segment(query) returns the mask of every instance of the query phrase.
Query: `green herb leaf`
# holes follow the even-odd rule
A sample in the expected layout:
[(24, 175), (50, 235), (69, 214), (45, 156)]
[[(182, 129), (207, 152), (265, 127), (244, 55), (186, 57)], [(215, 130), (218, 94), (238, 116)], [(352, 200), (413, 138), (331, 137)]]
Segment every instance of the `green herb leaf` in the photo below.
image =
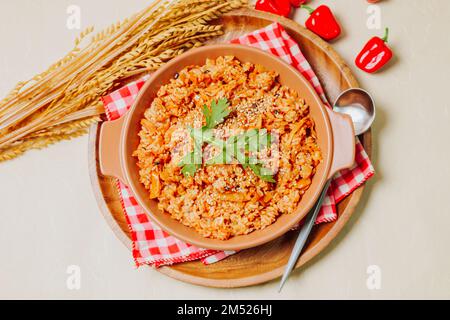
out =
[(272, 183), (276, 183), (274, 177), (268, 169), (263, 167), (253, 155), (268, 146), (272, 143), (272, 136), (265, 130), (254, 129), (242, 134), (231, 137), (225, 141), (215, 138), (212, 129), (223, 122), (227, 116), (231, 113), (229, 101), (225, 98), (212, 102), (210, 107), (204, 105), (203, 112), (206, 119), (206, 125), (201, 129), (194, 129), (190, 128), (190, 135), (194, 141), (194, 151), (185, 156), (179, 165), (182, 169), (183, 175), (193, 177), (197, 171), (203, 165), (203, 157), (202, 152), (204, 144), (214, 145), (223, 151), (213, 158), (206, 161), (206, 165), (231, 164), (235, 158), (245, 169), (250, 168), (258, 177), (264, 181)]
[(276, 180), (275, 180), (273, 175), (269, 175), (268, 173), (268, 169), (265, 168), (261, 165), (263, 164), (248, 164), (248, 166), (261, 180), (272, 183), (276, 183)]
[(206, 165), (214, 165), (229, 164), (233, 161), (233, 157), (227, 152), (223, 151), (216, 156), (206, 161)]
[(229, 108), (230, 105), (228, 99), (223, 98), (216, 101), (212, 101), (210, 109), (206, 104), (203, 108), (203, 112), (205, 116), (206, 120), (206, 124), (205, 129), (214, 129), (218, 125), (224, 121), (225, 119), (231, 112)]
[(200, 166), (194, 164), (190, 164), (188, 165), (184, 165), (181, 171), (184, 176), (189, 177), (193, 177)]

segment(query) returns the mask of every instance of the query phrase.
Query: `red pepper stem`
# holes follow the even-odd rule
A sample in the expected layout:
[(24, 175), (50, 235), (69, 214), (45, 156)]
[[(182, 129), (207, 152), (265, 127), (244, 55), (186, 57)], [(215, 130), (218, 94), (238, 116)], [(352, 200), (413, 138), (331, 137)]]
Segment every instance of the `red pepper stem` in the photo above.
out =
[(385, 30), (385, 34), (383, 38), (381, 39), (386, 43), (387, 43), (389, 38), (389, 28), (386, 28)]
[(303, 9), (305, 9), (309, 12), (310, 16), (315, 10), (312, 8), (306, 5), (301, 5), (302, 10)]

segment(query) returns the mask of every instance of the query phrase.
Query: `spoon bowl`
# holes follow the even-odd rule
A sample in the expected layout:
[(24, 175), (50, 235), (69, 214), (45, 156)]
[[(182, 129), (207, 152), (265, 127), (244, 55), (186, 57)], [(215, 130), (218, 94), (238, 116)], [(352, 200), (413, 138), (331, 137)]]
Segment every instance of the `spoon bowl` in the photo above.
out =
[[(362, 89), (356, 88), (352, 88), (343, 92), (336, 101), (333, 108), (335, 112), (349, 115), (352, 119), (356, 137), (364, 133), (369, 130), (375, 119), (376, 113), (374, 100), (368, 92)], [(313, 209), (306, 218), (295, 245), (280, 284), (279, 291), (280, 293), (289, 276), (296, 264), (299, 258), (316, 221), (326, 195), (331, 184), (331, 178), (327, 183), (318, 201)]]
[(343, 92), (336, 101), (333, 107), (334, 111), (344, 114), (346, 114), (350, 116), (354, 125), (355, 133), (357, 136), (361, 135), (370, 129), (376, 117), (376, 110), (374, 100), (368, 92), (359, 88), (352, 88)]

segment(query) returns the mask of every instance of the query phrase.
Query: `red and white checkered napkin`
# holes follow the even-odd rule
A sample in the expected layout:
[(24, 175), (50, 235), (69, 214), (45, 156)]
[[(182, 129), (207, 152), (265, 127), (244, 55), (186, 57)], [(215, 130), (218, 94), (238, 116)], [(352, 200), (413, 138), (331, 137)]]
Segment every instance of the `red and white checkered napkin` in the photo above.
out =
[[(221, 252), (198, 248), (183, 242), (169, 235), (149, 219), (142, 208), (137, 203), (127, 186), (119, 181), (117, 183), (123, 206), (131, 232), (133, 243), (133, 256), (137, 265), (150, 265), (156, 267), (201, 259), (207, 265), (221, 260), (235, 253), (233, 252)], [(292, 65), (302, 73), (312, 84), (325, 103), (328, 105), (323, 89), (317, 77), (301, 52), (299, 46), (287, 33), (281, 25), (276, 23), (235, 40), (231, 43), (249, 45), (273, 53)], [(351, 169), (340, 172), (334, 180), (318, 218), (317, 224), (335, 221), (337, 217), (336, 204), (342, 200), (374, 175), (374, 169), (367, 154), (358, 140), (356, 148), (356, 165)], [(148, 77), (145, 77), (124, 87), (103, 98), (108, 120), (114, 120), (124, 115), (133, 103)]]

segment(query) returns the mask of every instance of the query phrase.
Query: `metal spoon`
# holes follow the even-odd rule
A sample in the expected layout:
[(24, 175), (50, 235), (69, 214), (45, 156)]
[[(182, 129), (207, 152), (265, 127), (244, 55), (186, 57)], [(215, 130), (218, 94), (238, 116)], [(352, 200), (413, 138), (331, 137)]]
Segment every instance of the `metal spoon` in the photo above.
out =
[(345, 91), (339, 96), (335, 103), (333, 108), (335, 112), (349, 115), (352, 119), (355, 130), (356, 136), (361, 135), (370, 129), (376, 117), (376, 112), (374, 100), (368, 92), (362, 89), (357, 88), (353, 88)]
[[(368, 92), (362, 89), (357, 88), (353, 88), (345, 91), (340, 95), (334, 104), (333, 111), (349, 115), (352, 119), (355, 130), (356, 136), (359, 136), (369, 130), (375, 119), (376, 113), (374, 100)], [(305, 223), (300, 232), (287, 266), (279, 287), (279, 292), (281, 292), (291, 273), (296, 265), (308, 238), (314, 226), (331, 183), (330, 179), (324, 188), (320, 197), (313, 209), (306, 218)]]

